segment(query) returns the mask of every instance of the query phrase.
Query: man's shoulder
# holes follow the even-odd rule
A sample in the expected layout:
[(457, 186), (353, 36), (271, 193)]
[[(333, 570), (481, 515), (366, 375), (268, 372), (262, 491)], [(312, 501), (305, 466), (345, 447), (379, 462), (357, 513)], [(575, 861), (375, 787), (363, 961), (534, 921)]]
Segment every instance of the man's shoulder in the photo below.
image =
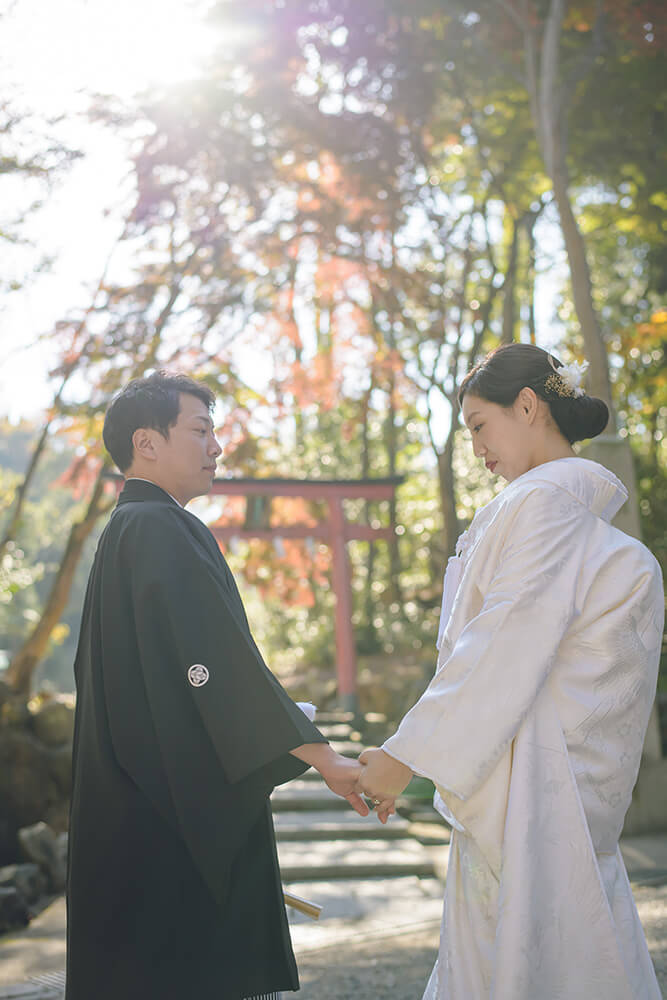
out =
[(118, 530), (131, 526), (147, 526), (152, 524), (174, 530), (182, 530), (184, 510), (176, 505), (151, 500), (121, 502), (114, 510), (110, 519), (109, 526)]
[(120, 504), (113, 510), (106, 532), (120, 544), (129, 544), (133, 549), (164, 544), (175, 545), (180, 538), (186, 543), (189, 533), (188, 514), (178, 506), (155, 501), (145, 500), (136, 502), (132, 501)]
[(158, 549), (165, 545), (172, 553), (180, 551), (217, 548), (217, 544), (208, 527), (196, 516), (179, 506), (158, 501), (143, 500), (139, 502), (132, 501), (120, 505), (114, 510), (108, 527), (116, 536), (120, 544), (127, 543), (134, 549)]

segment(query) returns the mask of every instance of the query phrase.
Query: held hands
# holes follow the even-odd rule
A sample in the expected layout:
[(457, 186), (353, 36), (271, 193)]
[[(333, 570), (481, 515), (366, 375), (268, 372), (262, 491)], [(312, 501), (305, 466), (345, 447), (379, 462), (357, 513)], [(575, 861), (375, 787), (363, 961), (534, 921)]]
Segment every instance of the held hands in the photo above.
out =
[[(366, 769), (360, 762), (361, 758), (357, 761), (346, 758), (332, 752), (326, 763), (326, 767), (320, 767), (320, 772), (329, 788), (336, 794), (346, 799), (355, 810), (362, 816), (367, 816), (371, 811), (359, 792), (365, 791), (362, 784), (363, 774)], [(380, 821), (385, 824), (389, 816), (395, 812), (393, 797), (383, 796), (373, 803), (375, 811)]]
[(361, 796), (365, 795), (372, 803), (379, 820), (385, 825), (389, 816), (395, 813), (394, 800), (405, 788), (413, 776), (411, 769), (380, 749), (364, 749), (357, 762), (333, 753), (325, 769), (321, 770), (322, 775), (332, 791), (346, 799), (355, 810), (362, 816), (368, 815), (369, 809)]
[(395, 811), (394, 800), (405, 788), (413, 776), (409, 767), (391, 756), (380, 748), (364, 750), (358, 760), (363, 766), (356, 788), (373, 801), (381, 822), (386, 823), (388, 816)]
[(336, 794), (346, 799), (349, 803), (361, 816), (369, 815), (369, 809), (358, 792), (358, 783), (362, 769), (358, 761), (351, 760), (337, 754), (333, 754), (327, 762), (325, 768), (320, 768), (320, 772), (329, 788)]
[(319, 771), (329, 788), (336, 794), (346, 799), (355, 811), (366, 817), (370, 811), (361, 795), (366, 795), (371, 801), (380, 821), (385, 824), (389, 816), (395, 812), (394, 799), (408, 784), (412, 776), (412, 770), (380, 749), (365, 750), (355, 762), (336, 753), (328, 743), (305, 744), (290, 751), (293, 755), (314, 767)]

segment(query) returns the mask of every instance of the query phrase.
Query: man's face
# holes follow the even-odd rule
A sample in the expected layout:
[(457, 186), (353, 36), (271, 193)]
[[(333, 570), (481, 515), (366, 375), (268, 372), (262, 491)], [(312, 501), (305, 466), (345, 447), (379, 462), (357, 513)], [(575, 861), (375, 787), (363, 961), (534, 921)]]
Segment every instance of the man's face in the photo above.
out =
[(216, 471), (216, 461), (222, 450), (215, 437), (213, 425), (206, 405), (195, 396), (181, 392), (179, 413), (175, 425), (169, 428), (169, 435), (166, 440), (158, 431), (150, 430), (154, 459), (154, 469), (156, 481), (183, 505), (193, 498), (209, 493)]

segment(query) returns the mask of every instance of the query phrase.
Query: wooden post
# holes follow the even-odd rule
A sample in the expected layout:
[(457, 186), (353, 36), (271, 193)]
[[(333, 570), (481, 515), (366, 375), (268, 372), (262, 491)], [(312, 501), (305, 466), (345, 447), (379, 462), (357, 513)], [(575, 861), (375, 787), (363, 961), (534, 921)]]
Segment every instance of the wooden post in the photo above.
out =
[(339, 697), (342, 708), (357, 715), (359, 710), (356, 682), (356, 655), (352, 619), (352, 598), (350, 569), (346, 547), (346, 529), (341, 497), (331, 497), (328, 502), (330, 514), (331, 534), (331, 542), (333, 553), (333, 582), (336, 601), (335, 624), (337, 671)]

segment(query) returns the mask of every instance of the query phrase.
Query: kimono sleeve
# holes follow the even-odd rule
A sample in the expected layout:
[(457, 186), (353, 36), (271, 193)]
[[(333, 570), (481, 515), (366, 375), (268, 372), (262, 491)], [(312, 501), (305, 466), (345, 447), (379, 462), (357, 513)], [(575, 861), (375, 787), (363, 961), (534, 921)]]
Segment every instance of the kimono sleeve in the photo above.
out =
[(554, 486), (544, 485), (513, 501), (510, 524), (487, 578), (477, 581), (484, 595), (480, 612), (464, 626), (449, 656), (423, 694), (384, 745), (385, 751), (460, 799), (466, 799), (480, 787), (503, 756), (549, 675), (561, 640), (576, 614), (575, 597), (578, 567), (585, 538), (587, 511), (581, 504)]
[[(140, 662), (148, 699), (155, 713), (161, 706), (185, 704), (195, 709), (193, 715), (209, 736), (227, 781), (233, 784), (262, 769), (271, 785), (287, 780), (304, 769), (288, 752), (305, 743), (327, 741), (294, 703), (264, 663), (245, 623), (230, 605), (230, 594), (217, 567), (190, 535), (178, 512), (167, 511), (163, 516), (144, 520), (133, 561), (132, 597)], [(177, 727), (171, 737), (177, 743), (186, 733)]]

